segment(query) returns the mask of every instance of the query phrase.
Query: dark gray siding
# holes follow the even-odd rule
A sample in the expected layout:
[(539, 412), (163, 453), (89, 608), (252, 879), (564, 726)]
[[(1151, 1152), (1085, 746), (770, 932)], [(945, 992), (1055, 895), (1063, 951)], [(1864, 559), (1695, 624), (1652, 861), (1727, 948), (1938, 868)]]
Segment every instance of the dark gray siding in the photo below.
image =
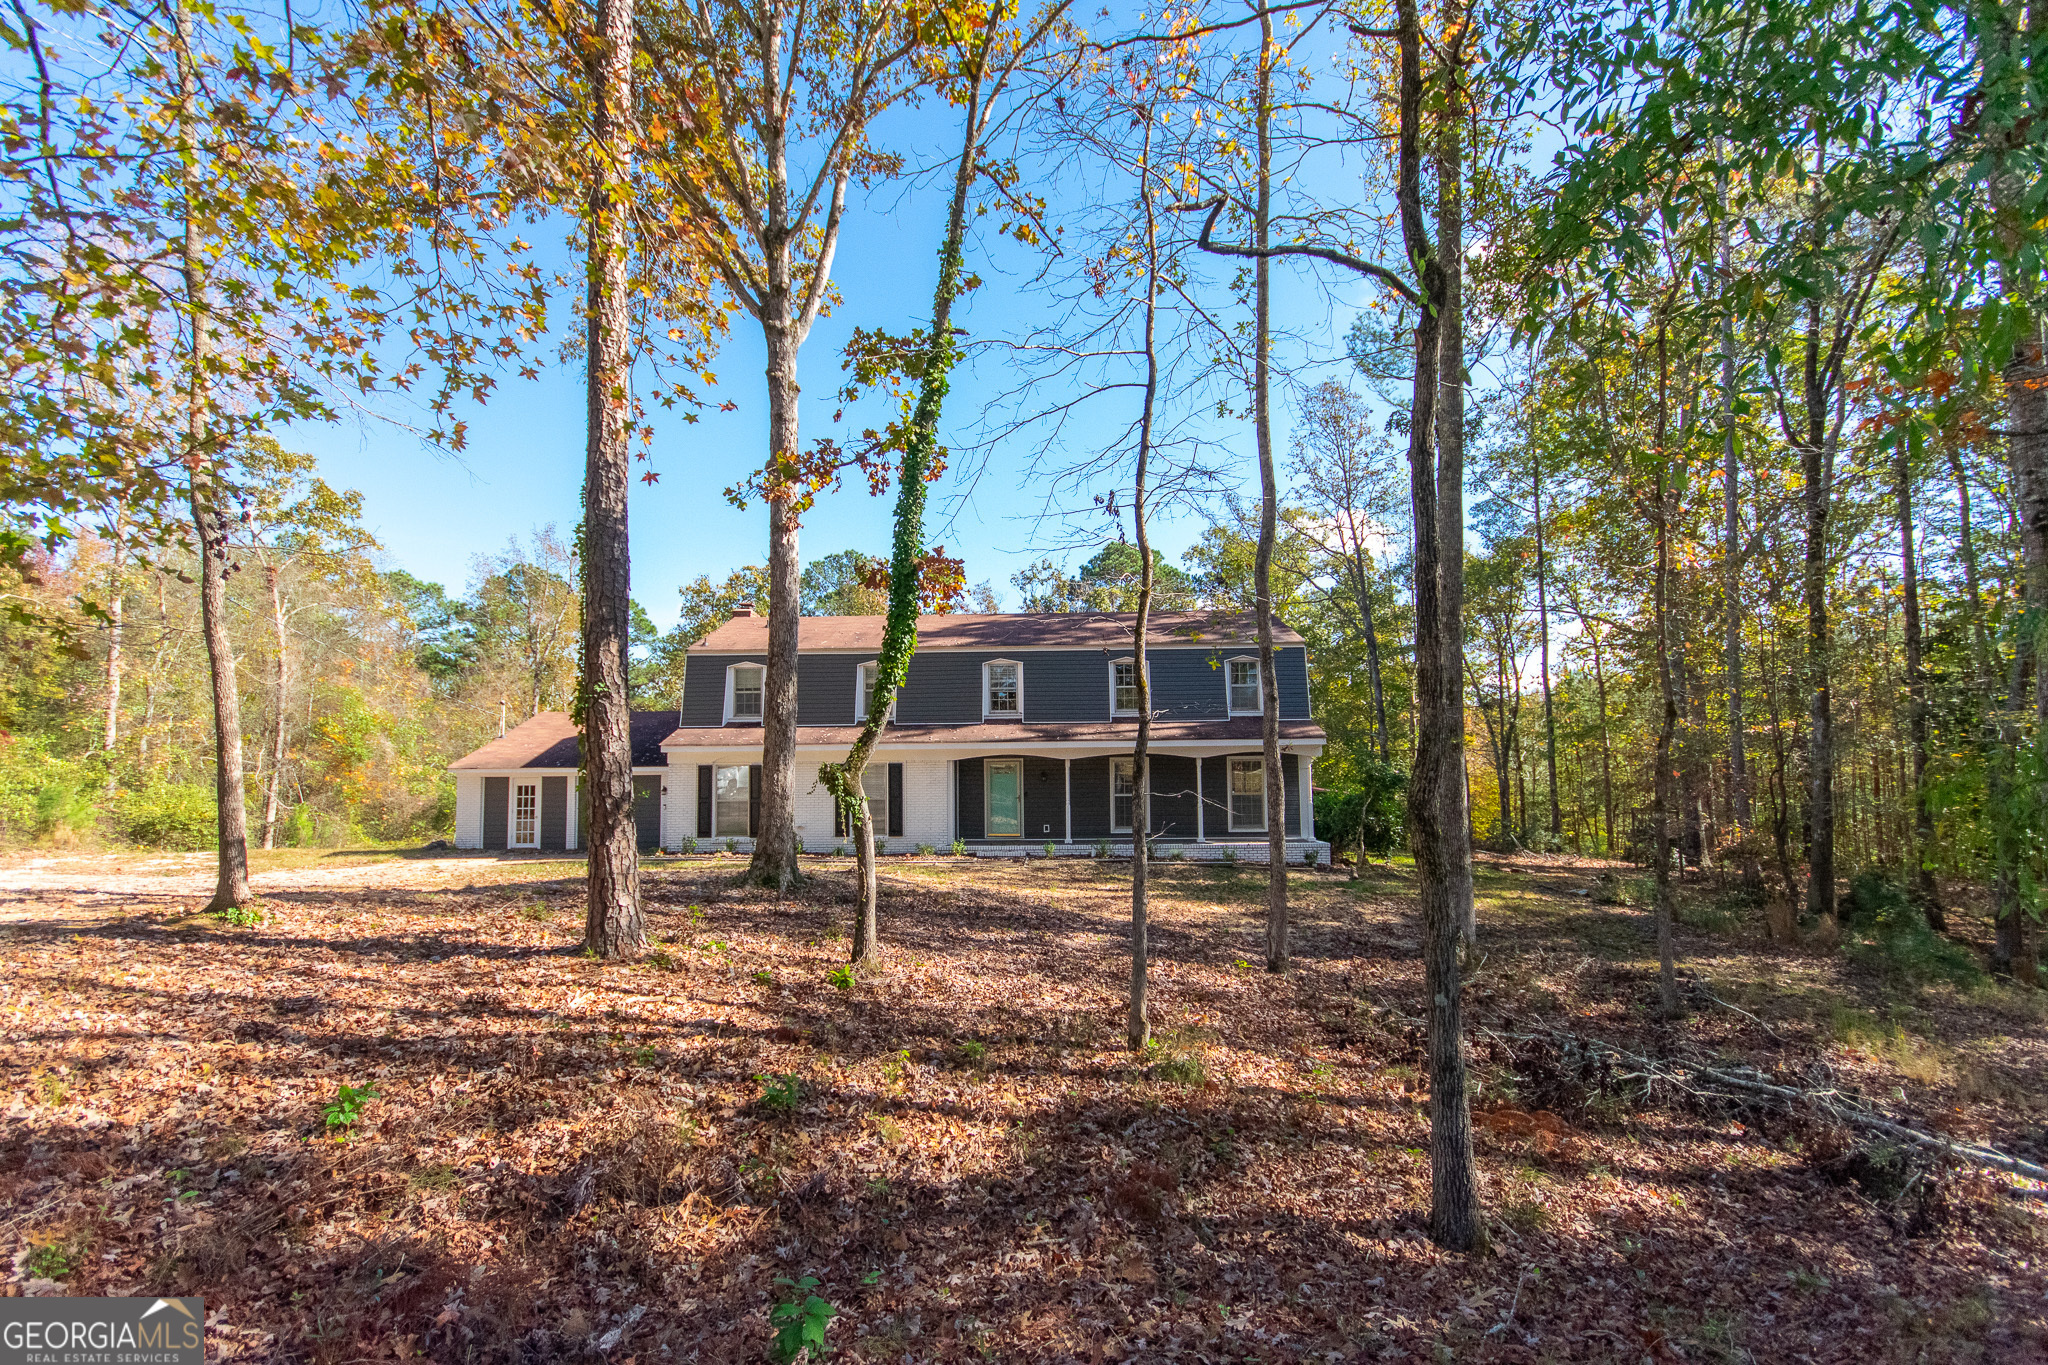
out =
[(978, 758), (961, 759), (957, 765), (958, 838), (967, 839), (979, 839), (983, 837), (983, 781), (982, 760)]
[(729, 665), (743, 661), (765, 663), (765, 657), (742, 655), (691, 655), (688, 662), (679, 726), (720, 726), (724, 719), (726, 672)]
[(1310, 719), (1308, 675), (1305, 648), (1301, 646), (1290, 646), (1276, 650), (1275, 672), (1280, 702), (1280, 715), (1282, 719)]
[(509, 779), (505, 777), (486, 777), (484, 781), (482, 825), (482, 847), (487, 850), (502, 850), (507, 847), (509, 815)]
[(539, 845), (543, 850), (560, 851), (567, 847), (568, 778), (561, 776), (544, 776), (541, 780)]
[(1196, 835), (1195, 761), (1190, 757), (1154, 754), (1150, 757), (1151, 828), (1154, 835), (1176, 840), (1192, 840)]
[(1222, 666), (1223, 653), (1208, 649), (1156, 649), (1149, 652), (1150, 668), (1155, 714), (1159, 719), (1183, 721), (1225, 717), (1226, 712), (1225, 677)]
[(1110, 760), (1107, 756), (1075, 759), (1072, 764), (1072, 808), (1075, 839), (1089, 841), (1109, 837), (1111, 832), (1110, 789)]
[(1019, 656), (1025, 665), (1025, 705), (1027, 719), (1034, 722), (1099, 721), (1110, 719), (1109, 653), (1085, 650), (1031, 653)]
[(1296, 754), (1282, 754), (1282, 768), (1285, 791), (1285, 832), (1290, 838), (1301, 835), (1301, 819), (1298, 760)]
[(1066, 790), (1065, 783), (1065, 763), (1060, 759), (1024, 758), (1023, 763), (1025, 838), (1026, 842), (1041, 842), (1048, 839), (1062, 841), (1066, 838), (1065, 825)]
[(799, 724), (807, 726), (842, 726), (855, 724), (854, 699), (856, 688), (856, 670), (862, 659), (854, 655), (800, 654), (798, 664)]
[[(911, 659), (904, 688), (897, 704), (897, 721), (906, 724), (973, 724), (982, 720), (980, 694), (982, 661), (999, 655), (974, 652), (942, 651), (916, 654)], [(1025, 704), (1028, 708), (1032, 699), (1032, 680), (1028, 667), (1025, 676)]]

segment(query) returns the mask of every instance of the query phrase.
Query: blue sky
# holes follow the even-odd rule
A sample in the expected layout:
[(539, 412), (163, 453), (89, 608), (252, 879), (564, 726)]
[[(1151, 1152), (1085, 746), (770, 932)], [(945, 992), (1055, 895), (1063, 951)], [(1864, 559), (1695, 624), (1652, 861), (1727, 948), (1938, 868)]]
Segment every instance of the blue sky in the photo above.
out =
[[(386, 548), (388, 563), (460, 591), (474, 559), (550, 521), (566, 533), (577, 516), (584, 443), (582, 367), (557, 361), (551, 344), (535, 349), (546, 362), (537, 381), (506, 375), (489, 403), (467, 411), (470, 444), (458, 457), (429, 447), (397, 426), (373, 420), (298, 429), (287, 440), (317, 456), (328, 482), (363, 493), (366, 522)], [(766, 391), (758, 329), (740, 314), (715, 367), (720, 383), (707, 397), (738, 405), (730, 414), (707, 410), (696, 424), (660, 418), (653, 449), (659, 483), (635, 485), (631, 501), (634, 595), (664, 628), (676, 617), (676, 588), (700, 573), (716, 575), (765, 558), (765, 510), (736, 510), (720, 494), (763, 459)], [(852, 199), (834, 273), (844, 301), (810, 337), (801, 359), (804, 439), (845, 432), (830, 425), (840, 348), (854, 326), (903, 330), (928, 315), (944, 201), (943, 183), (900, 182)], [(956, 502), (951, 475), (937, 487), (932, 506), (953, 514), (929, 536), (965, 559), (970, 582), (992, 581), (1011, 609), (1018, 601), (1009, 576), (1052, 547), (1033, 517), (1045, 493), (1024, 476), (1028, 451), (1020, 447), (996, 449), (970, 500)], [(1276, 269), (1277, 320), (1300, 336), (1296, 360), (1325, 363), (1310, 379), (1332, 372), (1348, 321), (1367, 286), (1339, 279), (1334, 300), (1301, 269)], [(960, 320), (976, 338), (1019, 334), (1053, 316), (1053, 300), (1031, 286), (1021, 248), (970, 256), (985, 285), (966, 300)], [(822, 499), (808, 517), (801, 542), (805, 560), (851, 547), (878, 554), (887, 547), (890, 498), (872, 499), (858, 482)], [(1014, 377), (1000, 357), (986, 355), (956, 375), (941, 436), (959, 440)], [(928, 106), (885, 127), (914, 160), (949, 156), (954, 116)], [(1256, 494), (1257, 471), (1251, 433), (1243, 423), (1217, 418), (1207, 423), (1243, 493)], [(1201, 517), (1154, 526), (1154, 542), (1175, 557), (1201, 534)], [(1078, 444), (1114, 425), (1106, 411), (1071, 434)], [(1288, 406), (1276, 404), (1276, 447), (1286, 450)], [(575, 325), (566, 299), (555, 300), (555, 325)], [(1071, 568), (1083, 556), (1059, 554)], [(1220, 288), (1216, 306), (1231, 307)]]

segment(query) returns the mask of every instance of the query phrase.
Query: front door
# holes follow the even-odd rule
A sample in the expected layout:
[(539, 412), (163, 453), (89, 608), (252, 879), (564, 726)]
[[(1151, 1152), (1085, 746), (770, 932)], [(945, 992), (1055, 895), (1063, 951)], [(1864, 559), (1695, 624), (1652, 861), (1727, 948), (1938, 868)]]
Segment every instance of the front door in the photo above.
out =
[(986, 833), (989, 838), (1021, 837), (1023, 825), (1021, 762), (1016, 759), (987, 762)]
[(510, 846), (514, 848), (538, 848), (539, 822), (539, 783), (520, 782), (514, 784)]
[(660, 809), (661, 777), (652, 775), (634, 775), (634, 812), (637, 848), (642, 853), (652, 853), (658, 850), (660, 834)]

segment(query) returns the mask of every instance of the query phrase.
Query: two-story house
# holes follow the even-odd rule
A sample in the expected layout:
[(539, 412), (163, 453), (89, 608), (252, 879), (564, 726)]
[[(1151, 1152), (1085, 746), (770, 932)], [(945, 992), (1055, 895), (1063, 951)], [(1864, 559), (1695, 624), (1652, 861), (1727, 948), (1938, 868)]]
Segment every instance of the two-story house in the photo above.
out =
[[(977, 852), (1040, 849), (1084, 854), (1103, 842), (1126, 853), (1134, 836), (1131, 748), (1138, 723), (1131, 615), (1075, 614), (929, 615), (919, 621), (919, 645), (868, 770), (866, 788), (883, 848), (891, 853), (963, 842)], [(1313, 764), (1326, 738), (1310, 717), (1306, 650), (1297, 633), (1275, 626), (1284, 810), (1268, 812), (1261, 741), (1263, 695), (1254, 621), (1246, 614), (1198, 612), (1155, 614), (1147, 648), (1152, 710), (1151, 827), (1156, 842), (1203, 858), (1234, 846), (1246, 857), (1264, 857), (1268, 818), (1283, 820), (1292, 858), (1328, 855), (1308, 820)], [(646, 764), (636, 717), (635, 774), (659, 809), (651, 830), (642, 822), (642, 845), (749, 848), (758, 821), (767, 619), (744, 608), (689, 651), (683, 698), (655, 763)], [(574, 790), (573, 732), (540, 716), (457, 763), (459, 847), (575, 847), (581, 839)], [(796, 823), (806, 849), (816, 853), (851, 844), (816, 769), (849, 749), (864, 715), (884, 623), (881, 617), (809, 617), (799, 627)]]

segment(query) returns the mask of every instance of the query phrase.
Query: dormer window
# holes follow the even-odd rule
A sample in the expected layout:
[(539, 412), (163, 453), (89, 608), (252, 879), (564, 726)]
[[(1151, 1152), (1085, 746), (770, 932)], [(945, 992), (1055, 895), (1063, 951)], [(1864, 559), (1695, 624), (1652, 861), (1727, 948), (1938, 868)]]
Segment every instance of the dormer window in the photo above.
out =
[[(854, 710), (856, 724), (865, 721), (878, 676), (879, 661), (870, 661), (861, 664), (857, 671), (857, 687)], [(884, 719), (892, 719), (895, 697), (891, 697), (889, 709), (891, 714)]]
[(726, 716), (727, 722), (758, 723), (762, 720), (765, 685), (765, 666), (755, 663), (733, 664), (727, 671), (727, 695)]
[(1262, 710), (1262, 694), (1259, 659), (1255, 658), (1232, 658), (1226, 664), (1229, 714), (1260, 714)]
[(1112, 713), (1120, 715), (1136, 715), (1140, 708), (1137, 665), (1134, 659), (1121, 659), (1110, 662), (1111, 673)]
[(1022, 719), (1022, 666), (1018, 661), (994, 660), (984, 664), (984, 718)]

